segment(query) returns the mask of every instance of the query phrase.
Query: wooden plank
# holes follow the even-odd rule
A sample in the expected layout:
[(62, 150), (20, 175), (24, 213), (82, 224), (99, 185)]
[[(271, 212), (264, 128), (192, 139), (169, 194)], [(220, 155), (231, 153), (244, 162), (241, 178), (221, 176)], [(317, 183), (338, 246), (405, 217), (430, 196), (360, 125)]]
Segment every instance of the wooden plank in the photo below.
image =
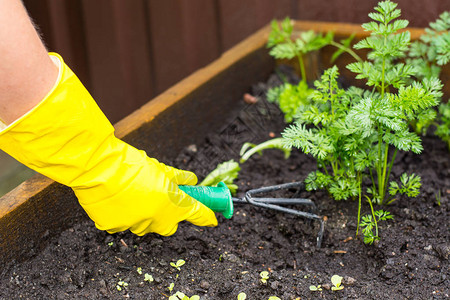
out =
[(149, 45), (142, 38), (145, 34), (145, 17), (143, 3), (139, 1), (101, 0), (96, 1), (82, 0), (83, 12), (86, 31), (87, 50), (90, 69), (90, 76), (93, 88), (91, 92), (108, 118), (114, 122), (130, 113), (141, 104), (151, 98), (152, 92), (149, 56)]
[(65, 61), (73, 70), (88, 89), (91, 90), (92, 86), (89, 76), (89, 71), (88, 60), (86, 50), (85, 29), (81, 20), (83, 19), (81, 1), (71, 1), (47, 0), (49, 4), (48, 6), (50, 27), (50, 41), (45, 41), (48, 46), (49, 51), (57, 52), (63, 57)]
[(148, 27), (148, 37), (151, 43), (152, 61), (156, 91), (161, 92), (166, 89), (192, 72), (210, 62), (219, 55), (219, 46), (217, 38), (217, 32), (215, 19), (215, 10), (214, 1), (206, 0), (170, 0), (168, 1), (147, 1)]
[(222, 41), (222, 46), (224, 50), (228, 49), (240, 41), (259, 28), (269, 23), (272, 19), (285, 17), (291, 15), (291, 9), (292, 1), (288, 0), (281, 0), (277, 1), (267, 0), (247, 0), (243, 1), (239, 0), (219, 0), (219, 16)]
[[(373, 11), (379, 0), (368, 0), (364, 1), (356, 0), (348, 0), (344, 1), (336, 0), (330, 0), (326, 1), (326, 6), (323, 1), (307, 0), (296, 0), (298, 4), (297, 7), (297, 17), (301, 20), (307, 20), (327, 22), (339, 22), (356, 23), (358, 24), (369, 21), (368, 13)], [(435, 20), (442, 12), (450, 10), (450, 1), (446, 0), (396, 0), (398, 7), (402, 10), (402, 14), (401, 18), (409, 20), (411, 26), (418, 27), (427, 27), (430, 22)]]

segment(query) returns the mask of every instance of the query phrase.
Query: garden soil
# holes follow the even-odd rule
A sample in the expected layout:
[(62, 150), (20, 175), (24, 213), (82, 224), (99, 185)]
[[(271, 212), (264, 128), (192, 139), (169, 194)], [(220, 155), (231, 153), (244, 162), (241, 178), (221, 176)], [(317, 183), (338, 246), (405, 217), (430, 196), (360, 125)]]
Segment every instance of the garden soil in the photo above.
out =
[[(318, 222), (246, 204), (236, 204), (234, 216), (229, 220), (218, 215), (219, 226), (215, 228), (202, 228), (183, 222), (173, 236), (165, 237), (154, 234), (139, 237), (127, 232), (110, 235), (96, 229), (92, 222), (86, 218), (50, 241), (46, 248), (29, 261), (2, 266), (0, 282), (0, 299), (166, 299), (178, 290), (189, 296), (198, 295), (202, 299), (237, 299), (238, 293), (245, 293), (248, 299), (266, 300), (271, 296), (287, 299), (448, 299), (450, 294), (449, 256), (450, 156), (444, 143), (431, 135), (423, 138), (424, 154), (398, 153), (392, 177), (397, 178), (404, 172), (414, 172), (422, 177), (423, 188), (420, 195), (413, 199), (401, 198), (386, 208), (395, 216), (393, 220), (379, 223), (381, 240), (374, 245), (366, 245), (355, 236), (357, 220), (357, 201), (333, 201), (324, 191), (304, 192), (300, 196), (312, 199), (318, 207), (318, 213), (325, 219), (325, 231), (322, 248), (315, 247), (319, 226)], [(230, 159), (239, 160), (239, 151), (244, 142), (258, 143), (279, 135), (285, 125), (278, 109), (264, 100), (265, 89), (279, 82), (278, 76), (272, 76), (267, 83), (256, 84), (249, 92), (259, 100), (255, 105), (242, 102), (242, 107), (219, 132), (210, 134), (202, 144), (190, 145), (174, 160), (167, 163), (196, 172), (201, 179), (219, 163)], [(280, 150), (270, 149), (242, 164), (238, 181), (238, 196), (242, 197), (245, 191), (258, 187), (303, 180), (315, 167), (315, 160), (295, 149), (287, 160)], [(343, 290), (332, 291), (331, 277), (336, 274), (342, 276)], [(269, 278), (266, 283), (261, 283), (261, 271), (269, 271)], [(179, 270), (170, 264), (181, 259), (186, 262)], [(310, 285), (320, 286), (320, 291), (310, 291)], [(369, 212), (368, 204), (363, 204), (363, 215)], [(151, 275), (153, 280), (145, 280), (145, 274)], [(173, 291), (168, 289), (173, 282)]]

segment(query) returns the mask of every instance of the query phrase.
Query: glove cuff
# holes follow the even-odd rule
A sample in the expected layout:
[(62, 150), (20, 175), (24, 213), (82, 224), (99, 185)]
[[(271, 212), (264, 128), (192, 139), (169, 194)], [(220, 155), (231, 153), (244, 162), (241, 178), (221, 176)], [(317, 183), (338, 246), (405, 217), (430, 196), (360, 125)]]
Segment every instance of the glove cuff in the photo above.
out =
[(10, 124), (8, 126), (0, 117), (0, 134), (12, 127), (14, 127), (16, 123), (20, 123), (22, 119), (26, 118), (29, 114), (31, 114), (34, 110), (38, 109), (41, 104), (52, 94), (58, 85), (61, 80), (63, 67), (64, 66), (64, 62), (62, 58), (59, 54), (51, 52), (49, 54), (52, 60), (58, 68), (58, 75), (56, 80), (52, 88), (46, 95), (41, 102), (40, 102), (30, 110)]

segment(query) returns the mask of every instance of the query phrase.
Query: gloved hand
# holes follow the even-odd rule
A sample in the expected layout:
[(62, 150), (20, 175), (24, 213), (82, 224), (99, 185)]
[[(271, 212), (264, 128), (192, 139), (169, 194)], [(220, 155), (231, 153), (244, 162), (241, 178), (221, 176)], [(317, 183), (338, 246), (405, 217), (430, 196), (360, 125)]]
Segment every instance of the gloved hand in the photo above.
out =
[(178, 185), (194, 185), (197, 181), (195, 174), (169, 167), (146, 155), (145, 151), (140, 151), (115, 137), (113, 127), (76, 76), (64, 63), (58, 54), (50, 54), (59, 64), (59, 77), (53, 88), (43, 100), (29, 112), (0, 132), (0, 148), (24, 164), (42, 174), (73, 189), (81, 205), (99, 229), (113, 233), (129, 229), (138, 236), (153, 232), (163, 235), (172, 235), (176, 230), (179, 222), (185, 220), (199, 226), (217, 226), (216, 216), (210, 209), (178, 189)]

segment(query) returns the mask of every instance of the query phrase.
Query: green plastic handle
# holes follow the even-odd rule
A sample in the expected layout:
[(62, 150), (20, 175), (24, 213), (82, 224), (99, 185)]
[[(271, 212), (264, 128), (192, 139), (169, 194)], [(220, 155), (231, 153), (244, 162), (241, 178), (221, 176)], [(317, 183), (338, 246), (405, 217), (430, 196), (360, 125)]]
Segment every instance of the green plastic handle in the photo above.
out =
[(233, 203), (230, 191), (224, 182), (220, 182), (216, 187), (208, 186), (198, 186), (180, 185), (179, 188), (187, 194), (202, 203), (209, 208), (215, 212), (222, 213), (225, 218), (229, 219), (233, 216), (234, 208)]

